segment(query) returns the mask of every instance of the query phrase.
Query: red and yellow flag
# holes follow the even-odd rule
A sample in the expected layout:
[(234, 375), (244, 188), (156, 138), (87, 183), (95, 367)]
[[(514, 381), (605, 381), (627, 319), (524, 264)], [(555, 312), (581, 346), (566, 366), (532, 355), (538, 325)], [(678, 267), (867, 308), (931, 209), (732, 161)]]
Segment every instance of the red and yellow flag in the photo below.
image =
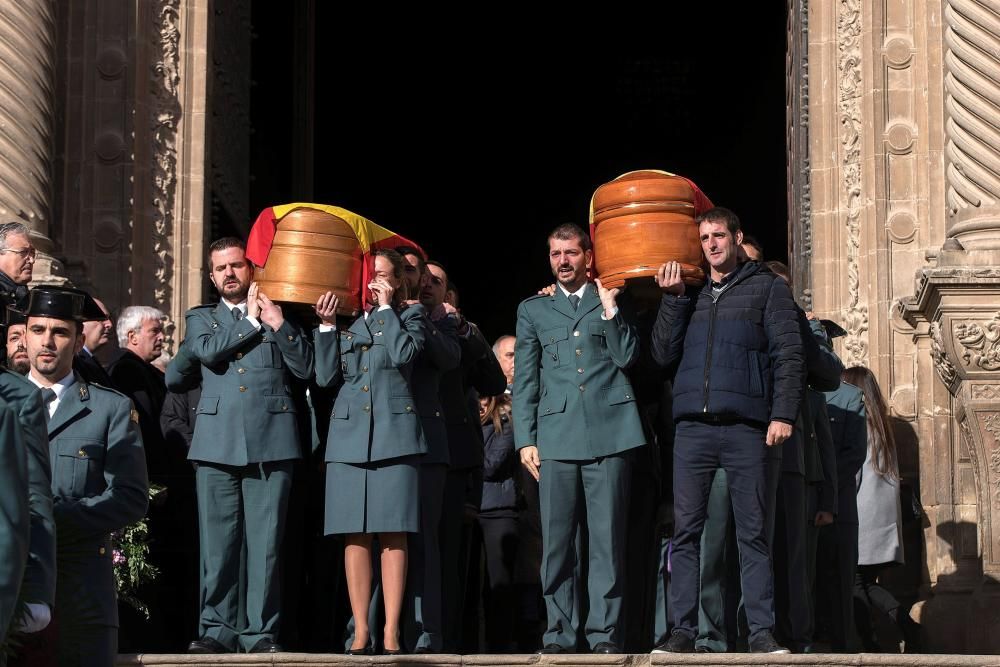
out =
[(414, 247), (426, 258), (426, 254), (418, 244), (383, 227), (364, 217), (342, 208), (329, 205), (309, 203), (291, 203), (266, 208), (260, 213), (252, 227), (247, 242), (246, 257), (257, 266), (264, 266), (271, 250), (278, 225), (283, 218), (294, 210), (304, 208), (317, 210), (342, 219), (351, 227), (358, 240), (362, 255), (362, 273), (360, 285), (364, 288), (374, 276), (374, 259), (371, 251), (381, 248), (391, 248), (406, 245)]

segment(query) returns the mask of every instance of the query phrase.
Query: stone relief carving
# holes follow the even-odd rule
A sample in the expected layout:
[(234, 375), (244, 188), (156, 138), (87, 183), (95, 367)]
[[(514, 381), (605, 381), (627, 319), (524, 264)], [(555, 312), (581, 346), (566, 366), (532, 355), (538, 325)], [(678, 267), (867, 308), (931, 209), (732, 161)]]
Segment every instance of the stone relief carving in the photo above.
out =
[(861, 159), (863, 123), (861, 105), (861, 43), (862, 21), (860, 0), (840, 0), (838, 5), (837, 24), (839, 92), (838, 103), (841, 127), (841, 139), (843, 154), (843, 185), (846, 201), (848, 300), (845, 316), (845, 328), (848, 333), (844, 344), (847, 365), (866, 365), (868, 350), (867, 332), (869, 325), (868, 307), (861, 303), (860, 259), (862, 188)]
[(1000, 117), (1000, 55), (996, 46), (1000, 31), (1000, 23), (995, 2), (975, 0), (947, 0), (944, 4), (946, 54), (944, 58), (946, 68), (945, 83), (947, 119), (946, 123), (947, 199), (949, 214), (954, 216), (967, 209), (995, 203), (1000, 199), (1000, 137), (994, 119)]
[(947, 387), (951, 388), (957, 376), (957, 372), (954, 366), (948, 358), (945, 350), (945, 346), (940, 324), (939, 322), (934, 322), (930, 324), (929, 330), (931, 347), (931, 355), (934, 362), (935, 368), (941, 380)]
[(972, 384), (970, 393), (972, 400), (978, 400), (993, 401), (1000, 400), (1000, 385), (990, 384)]
[(994, 475), (992, 486), (993, 488), (993, 504), (994, 508), (1000, 509), (1000, 413), (992, 413), (982, 419), (983, 431), (990, 433), (993, 437), (993, 443), (989, 450), (990, 468)]
[(787, 25), (786, 86), (787, 123), (786, 128), (789, 221), (792, 231), (794, 283), (799, 293), (800, 304), (807, 310), (813, 309), (812, 276), (813, 235), (812, 224), (811, 162), (809, 152), (809, 85), (808, 30), (809, 0), (790, 0)]
[(973, 322), (963, 322), (955, 323), (953, 327), (954, 338), (962, 349), (961, 357), (966, 366), (975, 367), (987, 371), (993, 371), (1000, 370), (1000, 311), (991, 320), (983, 325)]
[(177, 132), (181, 109), (178, 93), (180, 78), (180, 47), (179, 12), (180, 0), (158, 0), (154, 14), (155, 28), (153, 32), (154, 48), (151, 83), (152, 89), (152, 129), (154, 162), (153, 175), (153, 244), (156, 284), (154, 288), (154, 298), (157, 306), (166, 312), (170, 312), (172, 268), (173, 263), (171, 241), (173, 233), (174, 200), (177, 178)]

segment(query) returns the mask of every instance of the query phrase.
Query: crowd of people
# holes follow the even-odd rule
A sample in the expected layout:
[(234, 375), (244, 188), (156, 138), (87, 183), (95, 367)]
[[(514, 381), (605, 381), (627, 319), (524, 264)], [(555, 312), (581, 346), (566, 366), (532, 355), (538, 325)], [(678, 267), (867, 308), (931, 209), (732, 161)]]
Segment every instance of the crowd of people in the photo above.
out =
[[(0, 573), (0, 629), (17, 636), (14, 665), (111, 665), (117, 652), (233, 653), (340, 650), (352, 655), (459, 653), (789, 652), (877, 650), (873, 611), (893, 621), (908, 652), (919, 647), (919, 627), (879, 580), (884, 569), (903, 561), (898, 457), (886, 406), (872, 372), (843, 366), (830, 341), (843, 331), (796, 305), (786, 265), (766, 261), (733, 212), (719, 206), (697, 216), (706, 277), (695, 284), (676, 261), (658, 267), (656, 300), (595, 279), (591, 238), (575, 224), (560, 225), (548, 235), (548, 260), (555, 282), (519, 304), (515, 330), (490, 342), (464, 315), (445, 266), (411, 246), (375, 250), (359, 316), (345, 319), (336, 293), (320, 296), (308, 320), (285, 310), (259, 289), (243, 240), (226, 236), (209, 245), (207, 268), (219, 300), (190, 309), (175, 356), (165, 355), (164, 313), (149, 306), (126, 306), (113, 321), (104, 303), (81, 290), (51, 285), (29, 287), (35, 253), (26, 227), (0, 224), (0, 295), (6, 307), (6, 367), (0, 375), (0, 435), (8, 483), (0, 533), (10, 569)], [(148, 619), (117, 603), (110, 534), (146, 517), (151, 561), (160, 573), (138, 591), (150, 611)]]

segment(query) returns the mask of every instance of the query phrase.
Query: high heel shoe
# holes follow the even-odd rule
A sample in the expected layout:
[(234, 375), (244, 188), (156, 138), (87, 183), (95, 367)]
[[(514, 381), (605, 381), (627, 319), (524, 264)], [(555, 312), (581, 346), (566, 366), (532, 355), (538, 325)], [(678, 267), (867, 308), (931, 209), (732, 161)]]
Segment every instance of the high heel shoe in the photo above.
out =
[(363, 647), (358, 649), (348, 649), (346, 652), (347, 655), (358, 656), (369, 656), (374, 655), (374, 650), (371, 645), (367, 645)]
[(396, 656), (405, 654), (402, 648), (396, 649), (383, 649), (383, 655), (392, 656)]

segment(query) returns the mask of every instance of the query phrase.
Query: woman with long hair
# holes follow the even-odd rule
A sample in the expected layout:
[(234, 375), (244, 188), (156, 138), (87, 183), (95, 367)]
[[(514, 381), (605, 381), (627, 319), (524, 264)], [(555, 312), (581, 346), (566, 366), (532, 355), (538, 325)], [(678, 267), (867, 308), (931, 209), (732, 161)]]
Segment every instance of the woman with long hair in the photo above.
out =
[(385, 620), (383, 639), (384, 654), (400, 654), (399, 629), (407, 561), (407, 534), (419, 530), (419, 463), (427, 447), (410, 385), (411, 367), (424, 346), (424, 308), (419, 305), (403, 305), (403, 259), (396, 251), (382, 249), (374, 251), (374, 278), (365, 291), (369, 308), (346, 330), (336, 331), (337, 297), (328, 291), (315, 305), (321, 324), (315, 338), (317, 384), (323, 388), (342, 383), (331, 414), (326, 453), (327, 471), (325, 513), (325, 534), (345, 534), (345, 571), (354, 624), (354, 641), (347, 653), (367, 656), (375, 651), (371, 645), (368, 612), (372, 586), (372, 538), (378, 535)]
[(872, 607), (876, 608), (888, 616), (899, 629), (907, 646), (907, 652), (911, 652), (917, 639), (916, 626), (892, 594), (878, 583), (879, 576), (886, 568), (904, 563), (898, 457), (897, 447), (887, 406), (874, 374), (867, 367), (857, 366), (845, 369), (842, 376), (844, 381), (861, 389), (865, 403), (868, 440), (868, 448), (865, 463), (858, 474), (857, 501), (859, 523), (858, 564), (855, 580), (855, 623), (865, 651), (878, 651), (879, 647), (872, 624)]
[(514, 449), (513, 426), (510, 417), (511, 398), (502, 394), (496, 397), (480, 397), (480, 417), (484, 441), (483, 489), (478, 523), (481, 529), (486, 565), (486, 579), (484, 607), (486, 650), (492, 653), (515, 653), (516, 599), (514, 585), (514, 572), (519, 546), (516, 476), (519, 467)]

